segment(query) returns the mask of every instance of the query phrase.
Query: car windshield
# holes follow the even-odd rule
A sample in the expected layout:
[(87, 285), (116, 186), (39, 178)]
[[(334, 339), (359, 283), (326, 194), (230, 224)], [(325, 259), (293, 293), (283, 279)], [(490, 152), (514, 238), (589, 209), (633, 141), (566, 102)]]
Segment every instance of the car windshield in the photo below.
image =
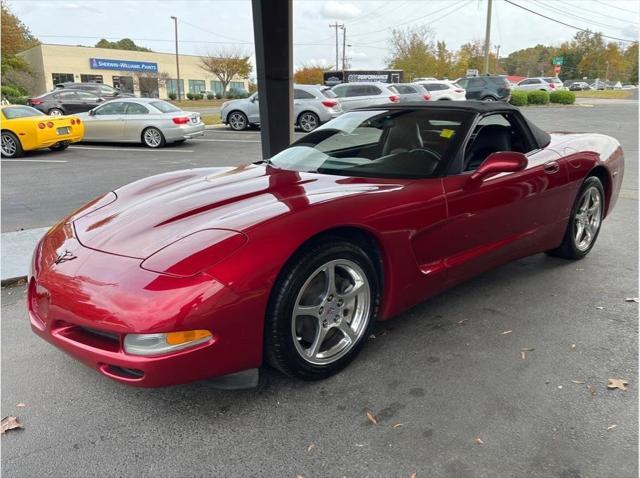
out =
[(34, 108), (27, 106), (13, 106), (1, 109), (4, 115), (7, 119), (12, 119), (30, 117), (38, 116), (42, 116), (45, 114), (40, 111)]
[(165, 101), (160, 100), (158, 101), (154, 101), (150, 103), (151, 105), (163, 113), (179, 112), (183, 110)]
[(440, 165), (446, 163), (450, 155), (456, 151), (474, 114), (461, 111), (434, 110), (367, 110), (347, 113), (327, 123), (299, 140), (270, 160), (271, 164), (281, 169), (349, 176), (388, 178), (423, 178), (432, 177)]

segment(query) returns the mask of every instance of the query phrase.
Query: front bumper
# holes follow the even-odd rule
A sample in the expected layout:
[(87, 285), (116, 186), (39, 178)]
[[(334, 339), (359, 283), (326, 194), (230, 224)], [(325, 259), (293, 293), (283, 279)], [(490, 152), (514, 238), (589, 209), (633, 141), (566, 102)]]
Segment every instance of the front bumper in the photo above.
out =
[[(50, 343), (104, 375), (119, 382), (140, 387), (156, 387), (173, 385), (221, 376), (258, 367), (262, 357), (262, 327), (254, 321), (262, 322), (254, 302), (239, 296), (229, 288), (205, 274), (184, 278), (176, 278), (140, 269), (140, 260), (96, 251), (82, 246), (73, 235), (73, 225), (61, 223), (47, 233), (35, 250), (28, 285), (28, 310), (32, 330)], [(156, 333), (196, 329), (210, 330), (213, 335), (210, 340), (193, 347), (152, 357), (132, 355), (125, 352), (123, 345), (124, 336), (129, 333)]]

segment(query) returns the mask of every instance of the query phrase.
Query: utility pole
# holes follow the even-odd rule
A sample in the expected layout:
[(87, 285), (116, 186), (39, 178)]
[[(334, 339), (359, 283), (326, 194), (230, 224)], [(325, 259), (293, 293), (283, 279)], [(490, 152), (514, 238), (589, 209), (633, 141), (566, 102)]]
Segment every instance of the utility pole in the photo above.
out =
[(489, 73), (489, 63), (490, 41), (491, 20), (492, 10), (492, 0), (488, 0), (487, 14), (486, 25), (485, 37), (484, 52), (484, 65), (483, 72), (485, 75)]
[(342, 25), (343, 35), (342, 56), (342, 63), (343, 79), (345, 75), (346, 65), (346, 26)]
[(344, 24), (338, 24), (336, 20), (335, 24), (329, 24), (330, 28), (335, 28), (335, 49), (336, 47), (335, 56), (335, 70), (339, 72), (339, 38), (338, 29), (340, 28), (344, 28)]
[(179, 102), (181, 99), (180, 75), (179, 63), (178, 42), (178, 33), (177, 16), (170, 16), (174, 20), (175, 32), (175, 54), (176, 60), (177, 82), (177, 98)]
[(501, 45), (495, 45), (496, 52), (495, 71), (496, 75), (498, 73), (499, 59), (499, 53)]
[(606, 64), (606, 69), (605, 80), (608, 81), (609, 81), (609, 62), (607, 59)]

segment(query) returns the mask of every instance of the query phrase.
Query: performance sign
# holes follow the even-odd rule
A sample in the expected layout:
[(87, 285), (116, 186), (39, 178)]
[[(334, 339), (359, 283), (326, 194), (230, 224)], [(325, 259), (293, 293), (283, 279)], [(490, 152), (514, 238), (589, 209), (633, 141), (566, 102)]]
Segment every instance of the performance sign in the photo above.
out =
[(158, 73), (158, 67), (157, 63), (137, 61), (119, 60), (110, 59), (90, 58), (89, 60), (91, 69), (111, 70), (128, 71)]

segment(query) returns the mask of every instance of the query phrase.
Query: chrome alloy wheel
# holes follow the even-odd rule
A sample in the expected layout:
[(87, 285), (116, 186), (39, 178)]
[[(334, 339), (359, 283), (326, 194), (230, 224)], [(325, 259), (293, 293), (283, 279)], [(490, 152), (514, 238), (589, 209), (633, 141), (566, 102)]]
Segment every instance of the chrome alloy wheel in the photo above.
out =
[(148, 128), (144, 133), (144, 140), (146, 144), (150, 147), (155, 148), (160, 145), (162, 141), (162, 137), (161, 132), (154, 128)]
[(338, 259), (326, 263), (318, 268), (310, 275), (301, 288), (296, 299), (291, 322), (292, 334), (296, 350), (305, 361), (315, 365), (326, 365), (337, 361), (351, 350), (362, 337), (367, 328), (371, 309), (371, 288), (365, 272), (357, 263), (344, 259)]
[(589, 187), (584, 191), (575, 214), (574, 227), (574, 243), (576, 248), (582, 252), (588, 249), (592, 245), (593, 241), (597, 234), (601, 223), (602, 215), (602, 196), (600, 190), (595, 187)]
[(3, 133), (1, 136), (1, 147), (2, 155), (8, 157), (12, 157), (16, 154), (17, 150), (17, 146), (15, 138), (9, 134)]
[(243, 114), (238, 112), (233, 112), (229, 117), (228, 121), (233, 130), (244, 130), (247, 126), (247, 122), (246, 118)]
[(300, 118), (299, 123), (302, 130), (306, 132), (310, 132), (318, 127), (318, 119), (316, 115), (312, 113), (304, 113)]
[(63, 114), (62, 110), (55, 108), (49, 111), (49, 116), (62, 116)]

